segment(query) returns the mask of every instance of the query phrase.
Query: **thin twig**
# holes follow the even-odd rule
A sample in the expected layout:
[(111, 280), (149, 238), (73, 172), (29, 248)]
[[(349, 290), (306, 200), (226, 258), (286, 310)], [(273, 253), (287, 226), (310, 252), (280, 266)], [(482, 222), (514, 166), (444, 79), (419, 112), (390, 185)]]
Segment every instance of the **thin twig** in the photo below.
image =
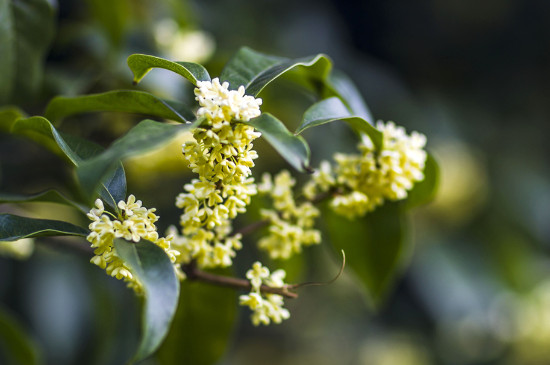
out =
[[(183, 265), (182, 268), (189, 280), (195, 280), (210, 283), (215, 285), (246, 290), (251, 290), (252, 286), (248, 280), (214, 274), (203, 271), (197, 268), (193, 261), (191, 264)], [(262, 285), (259, 290), (264, 293), (277, 294), (289, 298), (297, 298), (298, 294), (289, 291), (290, 286), (286, 285), (283, 287), (271, 287), (266, 285)]]
[(234, 232), (235, 236), (236, 234), (240, 234), (243, 236), (247, 235), (257, 230), (266, 226), (271, 222), (267, 219), (263, 219), (252, 223), (239, 229)]

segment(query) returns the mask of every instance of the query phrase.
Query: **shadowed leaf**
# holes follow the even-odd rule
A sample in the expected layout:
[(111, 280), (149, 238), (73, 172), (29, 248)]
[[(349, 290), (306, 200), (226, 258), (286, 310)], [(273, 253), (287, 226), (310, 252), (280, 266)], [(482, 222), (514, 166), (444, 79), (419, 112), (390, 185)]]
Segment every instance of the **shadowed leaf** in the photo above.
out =
[(264, 87), (282, 75), (299, 67), (304, 67), (305, 77), (309, 77), (324, 80), (330, 72), (331, 68), (331, 61), (323, 54), (295, 59), (277, 57), (260, 53), (247, 47), (242, 47), (235, 55), (225, 66), (220, 76), (220, 81), (229, 81), (231, 88), (235, 89), (244, 84), (246, 90), (246, 94), (256, 96), (262, 91)]
[(427, 158), (425, 165), (424, 173), (425, 179), (416, 183), (413, 188), (408, 194), (405, 206), (408, 209), (429, 203), (435, 197), (439, 183), (439, 167), (434, 157), (429, 152)]
[(135, 362), (143, 360), (154, 353), (158, 348), (168, 332), (178, 305), (179, 289), (179, 283), (173, 265), (163, 249), (148, 241), (142, 240), (137, 243), (131, 243), (121, 239), (115, 239), (115, 246), (116, 252), (143, 286), (145, 298), (142, 319), (142, 334), (139, 346), (131, 361)]
[(36, 202), (42, 202), (55, 203), (67, 205), (72, 206), (76, 208), (85, 213), (86, 213), (90, 210), (88, 208), (78, 203), (71, 200), (55, 190), (49, 190), (39, 193), (30, 195), (10, 194), (0, 193), (0, 204), (5, 203), (13, 203)]
[(403, 268), (411, 248), (407, 235), (405, 220), (400, 204), (387, 202), (383, 205), (364, 217), (351, 220), (338, 215), (329, 209), (325, 209), (325, 218), (330, 240), (337, 252), (345, 251), (347, 264), (357, 276), (363, 287), (367, 296), (369, 304), (377, 309), (386, 297), (396, 278)]
[(237, 294), (234, 289), (217, 287), (205, 283), (186, 281), (182, 282), (180, 298), (178, 308), (169, 334), (158, 353), (158, 360), (161, 365), (169, 365), (177, 363), (182, 363), (198, 365), (212, 365), (217, 363), (226, 351), (235, 323), (237, 311)]
[(11, 360), (9, 364), (30, 365), (37, 365), (43, 363), (38, 345), (29, 335), (23, 327), (7, 310), (0, 306), (0, 350), (3, 349), (0, 353), (7, 354)]
[(262, 133), (262, 137), (266, 139), (287, 162), (299, 171), (307, 171), (310, 169), (309, 162), (310, 151), (307, 142), (300, 136), (296, 136), (290, 132), (282, 122), (267, 112), (256, 118), (244, 123), (252, 126)]
[(178, 125), (162, 123), (150, 120), (144, 120), (131, 129), (123, 136), (118, 139), (106, 150), (94, 157), (82, 162), (77, 169), (77, 175), (81, 184), (82, 189), (87, 197), (93, 197), (93, 193), (105, 178), (110, 175), (123, 159), (146, 152), (161, 144), (170, 140), (180, 133), (195, 127), (200, 124), (200, 120), (192, 124), (180, 124)]
[(305, 112), (301, 124), (296, 131), (296, 134), (300, 134), (305, 130), (312, 127), (317, 126), (336, 121), (343, 121), (349, 124), (356, 132), (365, 134), (369, 136), (376, 148), (380, 148), (383, 140), (383, 136), (381, 132), (373, 126), (366, 120), (360, 117), (352, 115), (342, 101), (337, 97), (332, 97), (314, 104)]
[(53, 220), (28, 218), (9, 214), (0, 214), (0, 241), (14, 241), (24, 238), (50, 236), (62, 236), (66, 235), (77, 236), (85, 236), (89, 233), (87, 229), (65, 222)]
[(54, 122), (59, 122), (68, 116), (89, 112), (106, 112), (104, 111), (119, 112), (138, 113), (172, 120), (180, 122), (185, 122), (194, 118), (193, 112), (184, 105), (174, 101), (164, 101), (147, 92), (127, 90), (118, 90), (109, 92), (73, 97), (56, 97), (49, 103), (45, 112), (45, 117)]

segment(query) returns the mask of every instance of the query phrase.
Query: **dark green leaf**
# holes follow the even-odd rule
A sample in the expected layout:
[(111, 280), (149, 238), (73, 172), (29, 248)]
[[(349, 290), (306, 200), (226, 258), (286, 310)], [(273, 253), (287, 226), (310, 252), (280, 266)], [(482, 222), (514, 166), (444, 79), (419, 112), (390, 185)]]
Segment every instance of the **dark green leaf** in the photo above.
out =
[[(17, 120), (13, 125), (12, 132), (17, 134), (24, 135), (49, 149), (64, 158), (77, 167), (85, 160), (95, 157), (103, 151), (102, 147), (90, 141), (58, 132), (56, 128), (46, 119), (42, 117), (32, 117), (30, 118)], [(116, 210), (116, 206), (117, 202), (126, 198), (126, 179), (122, 165), (119, 164), (115, 171), (105, 174), (105, 178), (101, 181), (102, 185), (100, 191), (101, 198)]]
[(272, 56), (263, 54), (246, 47), (239, 50), (231, 60), (227, 63), (220, 76), (221, 81), (228, 81), (233, 89), (235, 89), (244, 84), (247, 94), (256, 96), (271, 82), (288, 72), (300, 66), (307, 69), (306, 77), (308, 77), (324, 80), (331, 71), (331, 62), (326, 56), (321, 54), (297, 59), (291, 59)]
[(73, 165), (77, 166), (81, 159), (73, 150), (61, 135), (47, 119), (37, 116), (18, 120), (13, 124), (12, 131), (13, 133), (23, 135), (43, 146), (55, 153), (71, 162)]
[(263, 134), (262, 135), (286, 161), (299, 171), (310, 171), (309, 161), (310, 151), (307, 142), (300, 136), (293, 135), (280, 120), (268, 113), (263, 113), (257, 118), (245, 123), (252, 126)]
[(237, 294), (234, 289), (217, 287), (205, 283), (184, 281), (181, 288), (181, 293), (177, 312), (170, 331), (158, 354), (158, 360), (161, 365), (168, 365), (180, 363), (198, 365), (212, 365), (217, 363), (225, 352), (233, 331), (237, 310)]
[(360, 117), (352, 115), (348, 109), (338, 97), (332, 97), (316, 103), (309, 108), (304, 114), (302, 122), (296, 131), (296, 134), (300, 134), (307, 129), (316, 126), (339, 120), (347, 122), (353, 129), (359, 133), (363, 133), (369, 136), (375, 147), (380, 148), (383, 141), (383, 136), (381, 132), (364, 119)]
[(186, 78), (194, 85), (196, 85), (198, 81), (210, 81), (210, 76), (205, 68), (201, 65), (189, 62), (175, 62), (153, 56), (141, 54), (134, 54), (129, 56), (127, 62), (134, 75), (134, 83), (138, 83), (152, 68), (161, 68), (169, 70), (178, 74)]
[(405, 204), (406, 208), (410, 209), (430, 202), (435, 197), (439, 183), (439, 167), (434, 157), (428, 153), (424, 171), (425, 179), (416, 183), (413, 188), (408, 194)]
[(45, 55), (53, 36), (54, 26), (54, 11), (47, 0), (21, 0), (17, 1), (7, 0), (0, 0), (0, 56), (0, 105), (11, 100), (25, 100), (33, 96), (41, 84), (42, 76), (42, 66)]
[(69, 199), (57, 191), (55, 190), (48, 190), (43, 192), (31, 195), (8, 194), (0, 193), (0, 204), (5, 203), (12, 203), (35, 202), (42, 202), (55, 203), (67, 205), (74, 207), (86, 213), (90, 210), (88, 208), (80, 204)]
[(174, 101), (168, 102), (160, 99), (146, 92), (127, 90), (118, 90), (109, 92), (73, 97), (56, 97), (49, 103), (45, 112), (45, 117), (54, 122), (59, 122), (66, 117), (77, 114), (89, 112), (103, 112), (107, 111), (136, 113), (174, 120), (180, 122), (185, 122), (194, 118), (193, 112), (182, 104)]
[(356, 116), (363, 118), (371, 124), (374, 125), (374, 120), (358, 89), (356, 87), (350, 78), (342, 72), (338, 70), (333, 70), (325, 81), (330, 91), (341, 99), (346, 105), (351, 113)]
[(10, 132), (13, 124), (17, 120), (24, 117), (24, 113), (18, 108), (13, 106), (0, 107), (0, 132)]
[(140, 343), (132, 361), (140, 361), (154, 353), (160, 345), (167, 334), (178, 305), (179, 283), (173, 265), (163, 249), (148, 241), (142, 240), (137, 243), (130, 243), (121, 239), (115, 239), (115, 246), (116, 252), (143, 286), (145, 300), (142, 321), (142, 335)]
[(77, 170), (77, 174), (84, 192), (86, 196), (91, 197), (98, 186), (108, 174), (112, 173), (121, 160), (136, 155), (149, 151), (162, 143), (174, 138), (177, 134), (195, 127), (199, 125), (201, 121), (197, 121), (191, 124), (177, 124), (179, 125), (161, 123), (151, 120), (144, 120), (130, 130), (126, 134), (115, 141), (110, 147), (100, 154), (81, 163)]
[(19, 322), (2, 307), (0, 307), (0, 346), (9, 357), (13, 364), (24, 365), (35, 365), (43, 363), (37, 343), (33, 340)]
[(0, 214), (0, 241), (15, 241), (23, 238), (49, 236), (62, 236), (66, 235), (79, 236), (86, 236), (89, 232), (84, 228), (65, 222), (53, 220), (28, 218), (9, 214)]
[(378, 307), (385, 298), (394, 281), (403, 268), (411, 248), (410, 243), (406, 236), (405, 220), (400, 204), (387, 202), (362, 218), (351, 220), (338, 215), (331, 210), (327, 208), (324, 216), (327, 223), (327, 227), (331, 243), (337, 251), (345, 250), (347, 266), (356, 274), (367, 294), (368, 301), (374, 308)]

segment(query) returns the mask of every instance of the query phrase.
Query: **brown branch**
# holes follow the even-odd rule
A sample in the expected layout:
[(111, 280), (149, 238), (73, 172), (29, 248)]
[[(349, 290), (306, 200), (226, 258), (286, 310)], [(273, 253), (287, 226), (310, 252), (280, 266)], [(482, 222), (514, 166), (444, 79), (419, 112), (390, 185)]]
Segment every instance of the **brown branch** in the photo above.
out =
[[(193, 262), (186, 265), (182, 265), (182, 269), (190, 280), (195, 280), (204, 282), (219, 286), (241, 289), (249, 291), (253, 288), (248, 280), (214, 274), (203, 271), (197, 268), (195, 263)], [(262, 285), (259, 290), (264, 293), (277, 294), (289, 298), (297, 298), (298, 294), (289, 291), (288, 288), (291, 286), (286, 285), (283, 287), (271, 287), (266, 285)]]
[(234, 235), (239, 234), (243, 235), (244, 236), (253, 232), (268, 225), (271, 221), (268, 219), (264, 219), (252, 223), (239, 229), (234, 232)]

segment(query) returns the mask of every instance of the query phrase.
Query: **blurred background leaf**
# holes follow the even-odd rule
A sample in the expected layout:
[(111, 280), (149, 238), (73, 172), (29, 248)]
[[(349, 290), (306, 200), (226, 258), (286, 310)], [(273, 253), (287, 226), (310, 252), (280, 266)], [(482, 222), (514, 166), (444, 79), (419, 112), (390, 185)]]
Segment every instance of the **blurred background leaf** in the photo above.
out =
[[(228, 348), (234, 330), (237, 310), (238, 293), (232, 289), (212, 286), (204, 283), (184, 281), (181, 287), (181, 293), (177, 311), (168, 336), (161, 347), (157, 356), (160, 364), (189, 363), (199, 365), (210, 365), (218, 363)], [(231, 275), (230, 270), (218, 270), (218, 274)]]
[(11, 101), (20, 102), (35, 98), (42, 82), (42, 77), (46, 53), (54, 35), (55, 13), (49, 2), (45, 0), (24, 0), (20, 1), (2, 0), (0, 6), (0, 52), (3, 56), (0, 62), (0, 104), (7, 103)]

